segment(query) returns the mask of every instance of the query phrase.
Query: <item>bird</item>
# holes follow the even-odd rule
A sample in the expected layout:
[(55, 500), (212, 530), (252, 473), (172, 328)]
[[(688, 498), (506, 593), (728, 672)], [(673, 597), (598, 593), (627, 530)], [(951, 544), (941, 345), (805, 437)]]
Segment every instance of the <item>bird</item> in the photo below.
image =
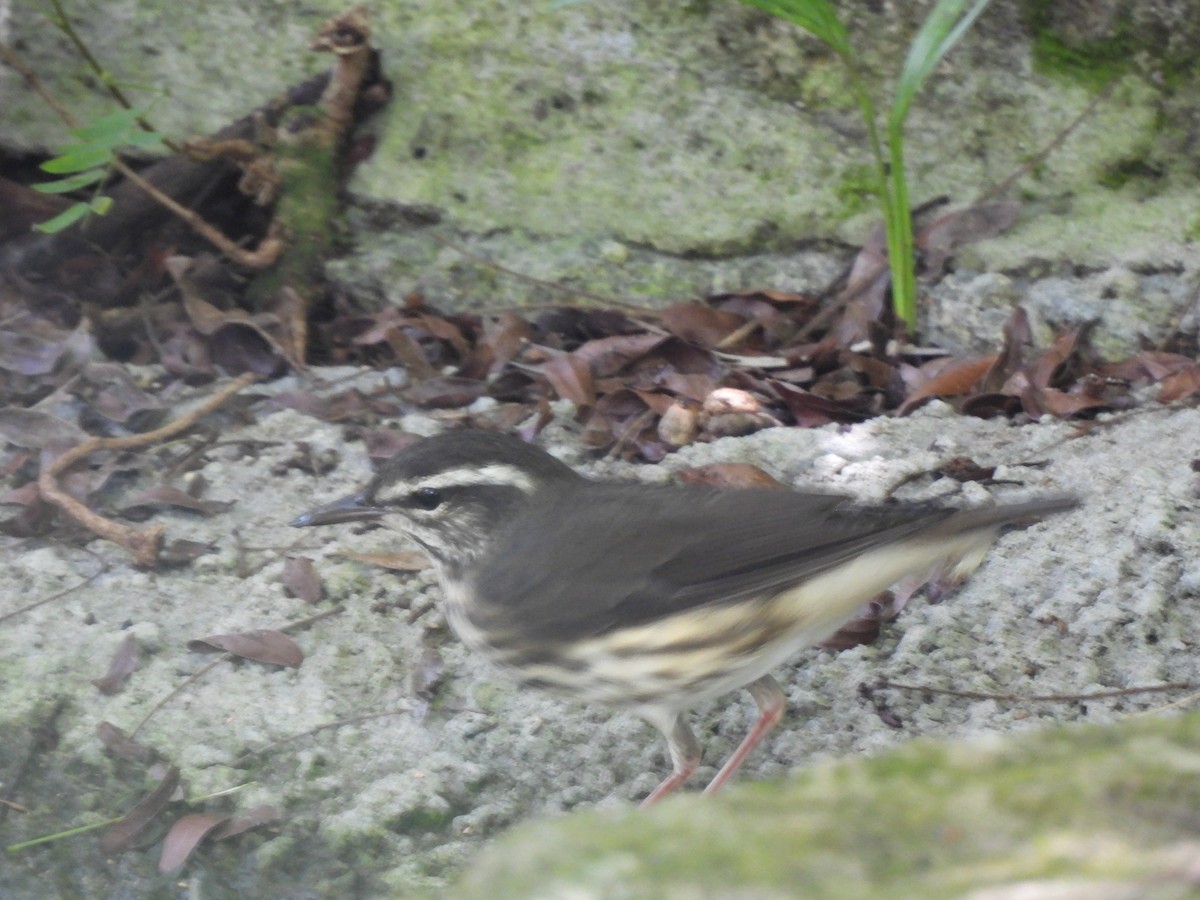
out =
[(363, 489), (300, 515), (291, 524), (301, 527), (372, 521), (412, 539), (430, 557), (440, 582), (445, 619), (468, 649), (489, 659), (523, 684), (587, 703), (602, 703), (630, 709), (663, 733), (672, 770), (642, 802), (653, 805), (688, 780), (700, 765), (703, 751), (686, 717), (696, 705), (744, 687), (758, 707), (756, 722), (704, 791), (710, 794), (723, 786), (784, 714), (787, 698), (770, 672), (835, 633), (862, 604), (906, 576), (942, 571), (959, 581), (979, 565), (1000, 529), (1007, 524), (1071, 509), (1080, 502), (1072, 495), (1054, 495), (1008, 505), (959, 509), (924, 504), (860, 505), (844, 495), (750, 488), (720, 489), (671, 484), (655, 485), (586, 478), (549, 453), (510, 435), (477, 430), (453, 430), (419, 440), (387, 460)]

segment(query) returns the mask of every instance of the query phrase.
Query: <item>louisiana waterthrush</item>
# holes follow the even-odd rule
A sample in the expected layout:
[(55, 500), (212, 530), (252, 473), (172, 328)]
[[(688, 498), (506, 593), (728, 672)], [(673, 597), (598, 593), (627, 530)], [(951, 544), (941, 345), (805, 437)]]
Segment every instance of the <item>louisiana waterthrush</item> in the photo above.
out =
[(434, 561), (442, 588), (446, 618), (465, 644), (501, 665), (523, 683), (586, 702), (599, 701), (630, 707), (665, 734), (674, 771), (643, 801), (650, 804), (685, 782), (699, 765), (702, 750), (684, 716), (695, 704), (745, 686), (758, 706), (759, 719), (705, 791), (712, 792), (725, 783), (782, 715), (786, 698), (769, 671), (833, 634), (866, 601), (905, 576), (939, 569), (962, 578), (979, 564), (1003, 524), (1072, 508), (1074, 497), (1051, 497), (1008, 506), (957, 510), (920, 505), (858, 506), (842, 496), (767, 490), (656, 486), (589, 480), (543, 451), (510, 436), (463, 430), (425, 439), (395, 454), (363, 490), (300, 516), (291, 523), (301, 527), (371, 519), (414, 539)]

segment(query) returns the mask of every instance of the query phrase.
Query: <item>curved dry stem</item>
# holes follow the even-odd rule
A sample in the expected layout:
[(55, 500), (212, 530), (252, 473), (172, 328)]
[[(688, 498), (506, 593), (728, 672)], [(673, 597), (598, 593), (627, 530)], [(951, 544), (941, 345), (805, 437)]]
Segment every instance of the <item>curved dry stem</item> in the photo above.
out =
[(73, 447), (55, 460), (39, 475), (38, 488), (43, 499), (57, 506), (73, 519), (95, 534), (128, 549), (137, 566), (152, 567), (156, 564), (165, 534), (165, 527), (159, 523), (143, 529), (132, 528), (102, 516), (62, 490), (57, 481), (58, 475), (80, 460), (99, 450), (121, 450), (142, 447), (172, 438), (191, 427), (200, 419), (214, 411), (243, 389), (256, 381), (258, 376), (252, 373), (246, 373), (232, 381), (201, 405), (164, 426), (149, 432), (114, 438), (92, 437)]

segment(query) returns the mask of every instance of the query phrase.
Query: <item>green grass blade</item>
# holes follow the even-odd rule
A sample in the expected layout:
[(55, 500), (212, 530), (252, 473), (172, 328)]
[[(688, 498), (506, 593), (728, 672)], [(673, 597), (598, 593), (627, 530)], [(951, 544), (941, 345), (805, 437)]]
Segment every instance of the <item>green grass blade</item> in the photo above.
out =
[(848, 57), (852, 54), (848, 33), (838, 17), (834, 8), (827, 0), (743, 0), (743, 2), (789, 21), (803, 28), (830, 46), (843, 57)]
[(905, 331), (910, 334), (915, 332), (918, 296), (915, 272), (914, 238), (902, 140), (889, 140), (888, 188), (886, 202), (886, 231), (889, 269), (891, 274), (893, 307), (895, 315), (905, 323)]
[(988, 0), (939, 0), (926, 18), (911, 45), (897, 85), (887, 124), (888, 155), (887, 228), (889, 265), (892, 277), (893, 305), (896, 315), (904, 321), (910, 334), (916, 323), (917, 288), (915, 276), (914, 243), (904, 152), (904, 124), (913, 102), (933, 70), (988, 5)]
[(893, 124), (902, 126), (913, 101), (931, 72), (987, 6), (990, 0), (978, 0), (967, 10), (969, 0), (939, 0), (929, 14), (911, 45), (898, 83), (892, 108), (889, 117), (889, 131)]
[(115, 817), (107, 820), (77, 827), (17, 843), (10, 844), (5, 847), (6, 852), (19, 852), (27, 848), (107, 827), (121, 821), (123, 817)]

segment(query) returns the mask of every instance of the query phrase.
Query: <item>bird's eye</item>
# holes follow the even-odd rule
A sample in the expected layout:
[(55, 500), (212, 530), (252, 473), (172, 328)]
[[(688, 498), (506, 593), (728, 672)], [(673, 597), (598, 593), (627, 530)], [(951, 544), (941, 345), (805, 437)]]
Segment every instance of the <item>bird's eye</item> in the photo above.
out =
[(430, 511), (435, 509), (443, 502), (443, 497), (441, 492), (432, 488), (421, 488), (411, 493), (410, 498), (414, 506), (424, 510)]

